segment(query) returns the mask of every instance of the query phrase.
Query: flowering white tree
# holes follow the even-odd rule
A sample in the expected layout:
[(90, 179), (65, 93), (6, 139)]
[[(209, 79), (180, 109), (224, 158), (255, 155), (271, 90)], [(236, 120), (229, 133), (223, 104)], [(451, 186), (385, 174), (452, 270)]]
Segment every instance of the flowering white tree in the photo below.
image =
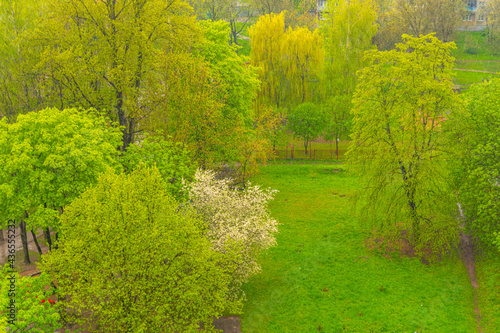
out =
[(249, 183), (243, 191), (231, 187), (232, 179), (217, 179), (214, 171), (197, 169), (193, 183), (184, 183), (184, 190), (190, 199), (190, 204), (209, 226), (206, 235), (211, 240), (213, 248), (218, 251), (223, 252), (229, 247), (236, 245), (240, 247), (240, 260), (233, 277), (233, 283), (234, 291), (239, 291), (239, 286), (251, 276), (259, 272), (260, 268), (256, 259), (258, 254), (272, 246), (276, 245), (275, 235), (278, 231), (278, 222), (269, 215), (268, 202), (272, 200), (277, 190), (267, 189), (262, 189), (258, 186), (253, 186)]

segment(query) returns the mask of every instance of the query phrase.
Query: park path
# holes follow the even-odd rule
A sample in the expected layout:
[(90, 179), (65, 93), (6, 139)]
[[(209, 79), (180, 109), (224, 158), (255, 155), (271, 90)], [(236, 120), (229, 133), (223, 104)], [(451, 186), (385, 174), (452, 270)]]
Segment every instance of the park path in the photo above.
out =
[(478, 294), (477, 290), (479, 286), (476, 276), (475, 258), (474, 245), (473, 240), (471, 235), (466, 233), (465, 229), (467, 221), (465, 217), (460, 203), (458, 203), (459, 213), (460, 213), (461, 227), (462, 231), (460, 235), (460, 244), (462, 256), (462, 259), (466, 267), (470, 280), (471, 286), (473, 287), (474, 299), (474, 310), (477, 326), (477, 331), (480, 333), (484, 333), (481, 325), (481, 317), (478, 304)]
[(484, 73), (493, 74), (497, 74), (497, 72), (487, 71), (479, 70), (469, 69), (453, 68), (453, 70), (462, 71), (475, 72)]
[(455, 60), (455, 62), (462, 62), (479, 63), (500, 63), (500, 60)]
[(478, 332), (483, 333), (483, 330), (481, 324), (481, 317), (478, 305), (477, 288), (478, 290), (479, 285), (477, 281), (476, 276), (475, 259), (474, 248), (471, 236), (465, 233), (461, 233), (460, 241), (462, 252), (462, 258), (467, 269), (471, 284), (474, 289), (474, 311), (477, 324), (477, 328)]

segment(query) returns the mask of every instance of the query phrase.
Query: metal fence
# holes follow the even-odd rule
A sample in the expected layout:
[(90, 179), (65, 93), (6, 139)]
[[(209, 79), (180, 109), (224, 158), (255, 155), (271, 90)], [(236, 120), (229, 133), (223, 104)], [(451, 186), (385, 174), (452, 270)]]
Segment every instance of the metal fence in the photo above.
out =
[(345, 154), (347, 150), (338, 150), (338, 152), (334, 149), (308, 149), (307, 154), (305, 153), (305, 149), (292, 146), (285, 149), (275, 150), (275, 155), (276, 159), (304, 159), (327, 160), (343, 160), (346, 158)]

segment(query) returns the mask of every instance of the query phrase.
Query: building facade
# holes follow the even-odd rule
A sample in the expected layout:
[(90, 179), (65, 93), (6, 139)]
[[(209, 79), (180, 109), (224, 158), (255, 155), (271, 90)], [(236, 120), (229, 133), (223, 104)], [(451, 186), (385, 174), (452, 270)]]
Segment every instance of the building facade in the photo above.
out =
[(487, 19), (486, 10), (487, 0), (466, 0), (467, 9), (467, 13), (463, 17), (463, 23), (461, 28), (464, 30), (470, 30), (477, 31), (482, 30), (487, 27)]

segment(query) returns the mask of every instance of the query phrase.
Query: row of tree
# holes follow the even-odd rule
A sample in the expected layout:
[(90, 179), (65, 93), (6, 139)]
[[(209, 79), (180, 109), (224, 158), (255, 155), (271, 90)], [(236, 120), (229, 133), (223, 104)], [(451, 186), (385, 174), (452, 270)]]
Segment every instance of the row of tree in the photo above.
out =
[(72, 107), (93, 108), (102, 112), (113, 122), (120, 126), (122, 133), (120, 150), (124, 151), (144, 133), (159, 130), (194, 153), (193, 158), (203, 167), (232, 162), (247, 162), (260, 152), (258, 147), (251, 154), (242, 152), (241, 147), (254, 146), (263, 139), (258, 133), (252, 102), (259, 85), (258, 77), (254, 68), (245, 64), (247, 59), (237, 54), (237, 47), (228, 43), (231, 25), (222, 21), (197, 21), (191, 7), (182, 0), (105, 1), (81, 0), (64, 1), (58, 0), (22, 1), (5, 0), (0, 3), (0, 113), (13, 123), (18, 115), (49, 107), (64, 109)]
[[(465, 12), (463, 1), (410, 1), (376, 2), (367, 0), (350, 0), (328, 5), (318, 29), (314, 30), (286, 25), (285, 13), (262, 16), (250, 30), (252, 64), (258, 67), (262, 86), (256, 101), (256, 112), (262, 107), (271, 107), (278, 116), (286, 119), (287, 128), (303, 139), (306, 150), (308, 141), (323, 133), (338, 140), (352, 133), (349, 157), (352, 167), (362, 175), (366, 186), (360, 198), (366, 217), (380, 222), (379, 229), (386, 232), (386, 239), (395, 245), (403, 235), (422, 256), (425, 252), (442, 254), (455, 247), (461, 230), (472, 234), (485, 246), (492, 246), (500, 230), (498, 223), (498, 171), (496, 153), (498, 111), (496, 95), (492, 94), (497, 81), (475, 87), (460, 98), (453, 90), (451, 70), (455, 59), (450, 55), (455, 43), (448, 43)], [(382, 42), (388, 36), (388, 28), (397, 29), (401, 42), (384, 46)], [(462, 206), (467, 222), (463, 226), (457, 217)], [(401, 36), (400, 31), (407, 31), (421, 37)], [(375, 43), (381, 48), (392, 49), (387, 51), (377, 51)], [(273, 136), (278, 136), (279, 128), (274, 128)], [(386, 14), (385, 25), (380, 20)], [(495, 24), (492, 16), (489, 23)]]

